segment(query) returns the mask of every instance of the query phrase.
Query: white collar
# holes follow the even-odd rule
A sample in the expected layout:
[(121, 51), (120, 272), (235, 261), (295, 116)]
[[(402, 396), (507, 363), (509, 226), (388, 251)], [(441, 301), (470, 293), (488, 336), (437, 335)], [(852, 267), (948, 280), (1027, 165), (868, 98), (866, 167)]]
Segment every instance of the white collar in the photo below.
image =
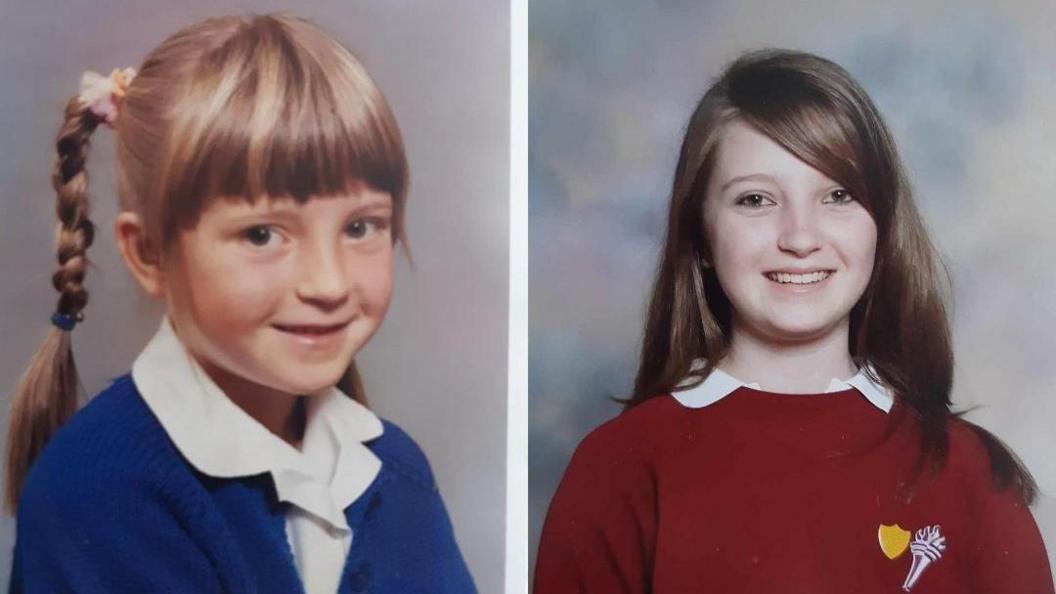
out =
[[(741, 387), (747, 387), (760, 390), (758, 383), (748, 384), (715, 367), (706, 379), (695, 387), (674, 391), (673, 396), (682, 405), (691, 408), (701, 408), (715, 403)], [(890, 411), (894, 401), (893, 392), (885, 386), (874, 381), (863, 366), (856, 375), (846, 380), (832, 379), (824, 393), (837, 392), (853, 388), (863, 395), (870, 403), (886, 413)], [(703, 367), (705, 361), (701, 359), (694, 362), (692, 369), (695, 370)], [(681, 382), (680, 386), (690, 383), (692, 380), (688, 379)]]
[(287, 501), (327, 522), (337, 530), (348, 530), (343, 510), (362, 494), (380, 471), (381, 461), (363, 443), (376, 438), (383, 433), (382, 423), (374, 413), (335, 388), (310, 397), (302, 449), (296, 449), (272, 433), (231, 401), (203, 370), (183, 346), (166, 316), (158, 331), (132, 365), (132, 376), (137, 389), (181, 454), (200, 472), (217, 478), (232, 478), (269, 472), (273, 477), (279, 500)]

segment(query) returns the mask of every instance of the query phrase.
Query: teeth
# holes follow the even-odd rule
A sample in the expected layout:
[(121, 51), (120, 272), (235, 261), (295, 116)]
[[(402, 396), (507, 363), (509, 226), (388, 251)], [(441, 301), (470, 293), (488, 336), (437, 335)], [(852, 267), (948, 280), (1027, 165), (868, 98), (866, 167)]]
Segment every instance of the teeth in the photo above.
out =
[(819, 271), (814, 273), (804, 274), (774, 273), (768, 273), (766, 276), (771, 280), (783, 284), (809, 284), (821, 281), (827, 278), (831, 275), (831, 271)]

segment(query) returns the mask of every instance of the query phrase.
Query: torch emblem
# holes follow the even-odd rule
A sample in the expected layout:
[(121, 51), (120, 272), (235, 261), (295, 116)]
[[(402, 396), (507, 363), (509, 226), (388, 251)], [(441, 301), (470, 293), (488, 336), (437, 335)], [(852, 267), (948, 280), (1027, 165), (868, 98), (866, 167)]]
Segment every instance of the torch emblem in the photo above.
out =
[(881, 551), (890, 559), (895, 559), (902, 555), (908, 547), (912, 556), (912, 560), (909, 571), (902, 586), (903, 592), (910, 592), (928, 566), (940, 559), (946, 546), (946, 539), (942, 534), (940, 525), (930, 526), (917, 530), (910, 542), (911, 533), (897, 525), (888, 525), (880, 524), (878, 534)]
[(912, 589), (926, 568), (932, 563), (940, 559), (945, 548), (945, 538), (941, 533), (939, 524), (921, 529), (915, 533), (914, 538), (910, 545), (910, 550), (913, 557), (910, 569), (903, 586), (903, 591), (908, 592)]

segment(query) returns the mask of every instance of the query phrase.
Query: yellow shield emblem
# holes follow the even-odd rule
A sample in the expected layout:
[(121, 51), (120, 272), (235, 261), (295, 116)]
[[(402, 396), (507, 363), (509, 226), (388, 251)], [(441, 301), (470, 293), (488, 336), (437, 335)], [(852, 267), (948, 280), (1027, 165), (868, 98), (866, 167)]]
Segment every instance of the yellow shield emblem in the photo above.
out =
[(878, 531), (878, 537), (881, 550), (889, 559), (895, 559), (905, 552), (910, 542), (911, 532), (904, 529), (897, 525), (888, 525), (880, 524)]

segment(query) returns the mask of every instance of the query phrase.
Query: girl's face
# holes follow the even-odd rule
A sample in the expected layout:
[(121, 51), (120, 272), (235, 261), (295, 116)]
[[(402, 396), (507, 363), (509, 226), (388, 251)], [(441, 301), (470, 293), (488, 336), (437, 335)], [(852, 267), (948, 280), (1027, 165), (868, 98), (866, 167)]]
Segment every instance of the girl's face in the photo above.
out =
[(288, 394), (311, 394), (335, 386), (356, 353), (378, 329), (390, 302), (393, 270), (392, 197), (361, 185), (346, 195), (314, 197), (302, 205), (290, 200), (260, 199), (251, 205), (241, 201), (217, 200), (203, 212), (195, 228), (181, 232), (166, 267), (166, 290), (169, 314), (182, 341), (224, 389), (229, 381), (249, 382)]
[(847, 325), (851, 311), (868, 285), (873, 269), (878, 230), (866, 209), (840, 185), (802, 161), (751, 126), (736, 119), (727, 126), (719, 144), (716, 162), (707, 186), (703, 212), (705, 230), (710, 243), (711, 262), (721, 286), (733, 306), (734, 332), (748, 332), (764, 341), (775, 343), (801, 342), (821, 338)]

